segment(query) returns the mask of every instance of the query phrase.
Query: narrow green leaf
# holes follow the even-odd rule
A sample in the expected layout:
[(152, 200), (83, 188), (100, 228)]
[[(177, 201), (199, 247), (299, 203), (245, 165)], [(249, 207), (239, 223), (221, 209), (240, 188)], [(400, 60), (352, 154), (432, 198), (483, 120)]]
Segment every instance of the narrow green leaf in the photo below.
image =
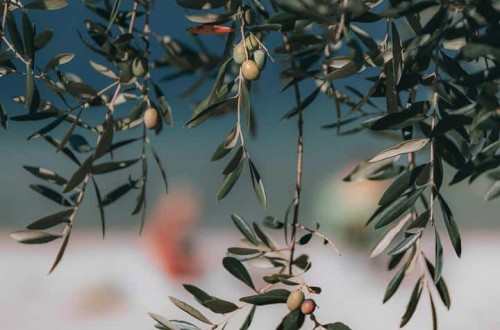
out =
[(30, 188), (39, 193), (45, 197), (59, 204), (64, 206), (71, 207), (72, 205), (65, 197), (56, 191), (52, 189), (45, 186), (36, 184), (31, 184)]
[(437, 194), (440, 204), (445, 224), (451, 241), (455, 251), (458, 257), (460, 257), (462, 249), (461, 244), (461, 239), (460, 234), (457, 223), (455, 222), (454, 217), (448, 205), (444, 199), (441, 194)]
[(290, 293), (290, 291), (283, 289), (274, 289), (257, 295), (249, 296), (241, 298), (240, 301), (251, 304), (259, 306), (265, 305), (274, 304), (286, 303), (288, 297)]
[(140, 159), (141, 158), (137, 158), (137, 159), (126, 160), (122, 161), (116, 161), (108, 162), (97, 164), (93, 164), (91, 169), (91, 173), (94, 174), (103, 174), (123, 169), (127, 168), (137, 163)]
[(240, 261), (235, 258), (231, 257), (225, 257), (223, 260), (223, 265), (225, 269), (235, 277), (247, 285), (255, 291), (255, 287), (251, 278), (248, 272), (244, 266)]
[(388, 205), (381, 206), (374, 214), (370, 219), (369, 222), (375, 221), (375, 229), (380, 228), (392, 222), (411, 208), (414, 204), (423, 191), (424, 191), (425, 187), (420, 187), (401, 196)]
[(262, 208), (266, 209), (267, 205), (267, 199), (265, 190), (262, 179), (261, 179), (260, 175), (252, 161), (252, 160), (249, 159), (249, 165), (251, 176), (253, 187), (260, 205), (261, 205)]
[(106, 119), (103, 130), (98, 139), (94, 152), (93, 159), (97, 159), (101, 157), (106, 154), (109, 150), (112, 144), (113, 136), (113, 115), (109, 114)]
[(396, 223), (391, 226), (379, 239), (372, 250), (371, 255), (370, 253), (370, 258), (374, 258), (386, 249), (391, 243), (396, 236), (398, 234), (411, 218), (411, 214), (409, 213)]
[(409, 234), (415, 234), (423, 232), (427, 225), (430, 220), (430, 211), (431, 210), (427, 209), (418, 216), (410, 225), (406, 230), (405, 232)]
[(151, 143), (150, 145), (151, 151), (153, 155), (153, 157), (160, 171), (163, 181), (165, 189), (165, 190), (168, 194), (168, 186), (167, 175), (165, 169), (161, 160), (158, 154), (152, 145)]
[(250, 226), (243, 218), (236, 214), (231, 214), (231, 218), (234, 224), (247, 240), (254, 245), (258, 247), (259, 243), (255, 235)]
[(50, 242), (56, 239), (61, 238), (61, 235), (56, 235), (41, 231), (33, 230), (24, 230), (20, 231), (14, 232), (10, 234), (11, 238), (21, 243), (26, 244), (42, 244)]
[(399, 254), (406, 251), (407, 250), (413, 246), (421, 236), (420, 232), (419, 234), (417, 234), (411, 235), (407, 237), (392, 249), (389, 253), (391, 255)]
[(396, 25), (393, 20), (391, 23), (392, 36), (393, 58), (393, 68), (394, 82), (397, 86), (403, 74), (404, 64), (403, 47), (400, 38), (399, 34), (396, 27)]
[(70, 236), (71, 232), (71, 225), (68, 225), (65, 230), (65, 233), (63, 238), (63, 242), (60, 247), (55, 259), (49, 271), (49, 274), (53, 272), (58, 265), (62, 259), (63, 255), (64, 257), (65, 250), (69, 241)]
[(24, 5), (24, 8), (29, 9), (36, 9), (51, 10), (55, 10), (63, 8), (67, 6), (68, 4), (68, 0), (34, 0)]
[(238, 309), (238, 306), (231, 302), (223, 300), (217, 299), (210, 299), (212, 300), (207, 300), (204, 305), (213, 312), (216, 313), (221, 314), (225, 314), (230, 313)]
[(34, 113), (37, 110), (38, 106), (34, 101), (35, 87), (33, 73), (33, 68), (28, 64), (26, 64), (25, 88), (26, 89), (25, 96), (25, 107), (30, 110), (30, 113)]
[(281, 120), (289, 119), (298, 114), (299, 110), (301, 111), (305, 110), (308, 106), (312, 104), (319, 94), (320, 91), (322, 86), (319, 86), (310, 94), (303, 100), (302, 100), (300, 105), (294, 108), (281, 117)]
[(213, 324), (211, 321), (206, 318), (203, 314), (193, 307), (186, 303), (182, 301), (170, 296), (169, 299), (179, 308), (190, 315), (204, 323), (211, 325)]
[(244, 156), (244, 150), (242, 146), (240, 146), (227, 165), (224, 169), (223, 172), (224, 175), (227, 175), (235, 171), (242, 160)]
[(327, 330), (350, 330), (352, 329), (343, 323), (339, 322), (334, 322), (336, 323), (331, 323), (324, 326), (326, 329)]
[(369, 159), (369, 162), (376, 162), (380, 161), (400, 155), (415, 152), (421, 149), (426, 146), (429, 141), (430, 140), (426, 138), (422, 138), (424, 139), (419, 139), (407, 140), (380, 152), (376, 155)]
[(34, 58), (34, 54), (35, 50), (34, 41), (35, 35), (34, 28), (26, 12), (22, 12), (22, 22), (24, 41), (24, 47), (25, 53), (32, 62), (33, 64)]
[[(441, 276), (440, 280), (436, 283), (435, 284), (437, 290), (444, 305), (449, 309), (451, 305), (451, 300), (450, 298), (448, 289), (446, 284), (442, 276)], [(426, 258), (425, 259), (427, 268), (431, 277), (434, 278), (435, 274), (435, 269), (431, 262)]]
[(256, 305), (253, 305), (241, 328), (239, 329), (242, 330), (248, 330), (252, 322), (256, 309)]
[(286, 315), (278, 327), (277, 330), (297, 330), (301, 328), (305, 320), (305, 315), (298, 309), (296, 310), (291, 312)]
[(54, 172), (48, 169), (40, 167), (36, 167), (28, 166), (24, 165), (23, 168), (35, 176), (43, 180), (59, 185), (65, 185), (67, 182), (67, 180), (61, 176)]
[(163, 326), (168, 330), (182, 330), (176, 326), (168, 320), (161, 316), (153, 313), (148, 313), (149, 316), (154, 320)]
[(16, 52), (17, 52), (22, 56), (24, 56), (24, 49), (21, 35), (17, 26), (17, 24), (13, 15), (11, 11), (9, 9), (6, 14), (6, 26), (9, 33), (10, 39), (11, 42)]
[(272, 249), (274, 248), (274, 246), (270, 237), (262, 230), (258, 224), (254, 222), (253, 224), (253, 228), (257, 236), (262, 242), (263, 244)]
[(6, 110), (2, 102), (0, 100), (0, 126), (4, 128), (5, 129), (7, 129), (8, 117)]
[(94, 178), (92, 176), (92, 181), (94, 188), (98, 205), (100, 215), (101, 223), (102, 236), (105, 237), (106, 230), (106, 226), (105, 215), (104, 207), (100, 190)]
[(92, 168), (92, 165), (93, 161), (92, 156), (87, 158), (79, 168), (78, 170), (74, 172), (74, 173), (64, 188), (63, 192), (65, 193), (70, 191), (72, 190), (80, 184), (90, 172)]
[(112, 26), (115, 22), (118, 15), (121, 3), (121, 0), (115, 0), (112, 7), (108, 24), (106, 31), (106, 33), (110, 30)]
[(75, 209), (69, 209), (67, 210), (61, 211), (44, 217), (34, 222), (27, 226), (27, 229), (34, 230), (43, 230), (51, 228), (58, 225), (62, 223), (68, 223), (70, 216), (74, 213)]
[(227, 196), (227, 195), (232, 189), (240, 176), (243, 166), (244, 162), (244, 158), (243, 158), (236, 169), (232, 172), (224, 177), (222, 184), (218, 192), (217, 197), (217, 201), (219, 201), (225, 197)]
[(438, 283), (441, 277), (444, 259), (443, 261), (443, 248), (442, 246), (440, 237), (436, 227), (434, 227), (435, 229), (435, 268), (434, 279), (434, 283)]
[(406, 269), (406, 266), (403, 266), (396, 274), (391, 280), (388, 285), (383, 299), (383, 303), (387, 302), (395, 293), (398, 289), (404, 278)]
[(126, 194), (132, 189), (135, 188), (135, 183), (136, 185), (137, 181), (129, 180), (129, 182), (125, 184), (121, 185), (114, 189), (102, 198), (102, 206), (106, 206), (114, 202)]
[(410, 300), (405, 313), (402, 318), (400, 325), (400, 327), (404, 327), (409, 321), (413, 315), (415, 311), (422, 293), (423, 287), (423, 277), (421, 277), (417, 282), (415, 286), (411, 295)]
[(429, 294), (431, 309), (433, 326), (433, 330), (438, 330), (438, 322), (436, 310), (433, 298), (431, 293), (429, 290)]
[(45, 29), (36, 35), (34, 39), (34, 46), (36, 51), (37, 51), (43, 48), (48, 45), (48, 44), (51, 40), (53, 36), (53, 30), (49, 29)]
[(189, 293), (193, 295), (196, 300), (202, 305), (205, 306), (205, 302), (213, 299), (214, 297), (208, 294), (204, 291), (193, 285), (188, 284), (184, 284), (183, 286)]

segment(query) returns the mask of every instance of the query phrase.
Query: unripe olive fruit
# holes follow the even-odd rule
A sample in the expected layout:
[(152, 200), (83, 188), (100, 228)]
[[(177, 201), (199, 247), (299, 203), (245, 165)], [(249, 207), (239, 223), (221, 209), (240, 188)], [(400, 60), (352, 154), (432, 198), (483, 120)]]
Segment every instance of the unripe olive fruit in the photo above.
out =
[(243, 62), (241, 67), (243, 76), (246, 79), (250, 81), (256, 80), (259, 76), (260, 74), (260, 70), (257, 65), (253, 60), (247, 60)]
[(250, 51), (252, 51), (258, 49), (260, 45), (259, 46), (259, 41), (257, 36), (251, 33), (250, 35), (246, 37), (245, 41), (247, 49)]
[(148, 63), (147, 59), (140, 56), (139, 56), (135, 58), (134, 59), (132, 63), (132, 71), (133, 75), (137, 77), (141, 77), (145, 75), (148, 71)]
[(257, 67), (261, 70), (264, 68), (266, 61), (266, 55), (264, 51), (262, 50), (256, 50), (253, 55), (255, 63), (256, 63)]
[(312, 299), (307, 299), (303, 301), (301, 305), (301, 312), (306, 315), (311, 314), (313, 313), (316, 307), (316, 304), (314, 300)]
[(149, 129), (151, 129), (155, 128), (158, 122), (158, 113), (156, 109), (152, 107), (149, 107), (144, 113), (144, 122), (145, 126)]
[(304, 300), (304, 293), (300, 290), (296, 290), (292, 292), (288, 295), (287, 302), (287, 306), (290, 311), (294, 311), (298, 309), (301, 305)]
[(246, 59), (246, 52), (243, 43), (240, 43), (234, 47), (233, 52), (233, 58), (234, 62), (238, 64), (242, 64)]

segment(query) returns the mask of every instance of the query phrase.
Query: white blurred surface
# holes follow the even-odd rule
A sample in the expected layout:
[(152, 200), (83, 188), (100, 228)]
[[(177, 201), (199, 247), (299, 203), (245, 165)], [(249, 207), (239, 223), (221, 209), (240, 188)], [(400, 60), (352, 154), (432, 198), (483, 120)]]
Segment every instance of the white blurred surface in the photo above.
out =
[[(172, 280), (164, 277), (152, 264), (136, 233), (113, 232), (103, 241), (97, 232), (81, 232), (72, 237), (66, 255), (56, 271), (50, 275), (45, 275), (57, 251), (57, 243), (41, 246), (25, 246), (10, 240), (7, 233), (0, 232), (0, 330), (68, 330), (154, 329), (152, 320), (147, 316), (147, 312), (153, 312), (169, 318), (182, 318), (192, 321), (169, 302), (168, 296), (172, 295), (198, 306), (182, 288), (181, 284), (189, 281), (215, 296), (234, 301), (240, 296), (252, 293), (220, 267), (226, 248), (238, 241), (234, 232), (205, 232), (200, 232), (196, 246), (204, 263), (205, 274), (198, 279)], [(368, 251), (358, 252), (341, 247), (343, 255), (338, 257), (327, 247), (314, 245), (312, 253), (313, 269), (304, 277), (307, 283), (322, 287), (323, 293), (315, 298), (320, 308), (316, 314), (321, 322), (343, 321), (354, 330), (397, 329), (415, 280), (407, 279), (393, 298), (384, 306), (381, 302), (385, 288), (393, 273), (385, 272), (385, 260), (368, 260)], [(500, 316), (497, 303), (500, 299), (499, 281), (500, 277), (500, 241), (498, 232), (463, 232), (464, 252), (460, 261), (450, 252), (450, 247), (445, 243), (446, 255), (444, 273), (452, 297), (452, 308), (448, 313), (435, 294), (440, 329), (465, 329), (500, 330)], [(252, 329), (274, 329), (285, 312), (286, 306), (258, 308)], [(427, 294), (422, 296), (414, 317), (404, 329), (431, 329), (431, 317)], [(229, 329), (239, 329), (247, 311), (244, 311), (231, 322)], [(206, 315), (216, 321), (222, 318), (206, 311)]]

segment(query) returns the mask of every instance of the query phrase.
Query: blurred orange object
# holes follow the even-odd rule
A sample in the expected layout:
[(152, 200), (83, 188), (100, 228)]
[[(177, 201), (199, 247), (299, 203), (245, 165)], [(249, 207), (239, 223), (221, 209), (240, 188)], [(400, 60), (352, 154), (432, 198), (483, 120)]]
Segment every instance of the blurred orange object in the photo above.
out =
[(192, 34), (201, 35), (217, 35), (226, 34), (230, 32), (235, 31), (234, 28), (218, 25), (201, 25), (193, 27), (192, 27), (187, 30)]
[(171, 278), (179, 278), (192, 277), (200, 274), (199, 260), (195, 259), (194, 249), (192, 245), (192, 233), (195, 225), (199, 218), (201, 206), (199, 201), (194, 193), (186, 189), (180, 189), (165, 196), (160, 199), (146, 220), (146, 225), (144, 233), (144, 239), (148, 253), (150, 254), (156, 266), (159, 267), (163, 274)]

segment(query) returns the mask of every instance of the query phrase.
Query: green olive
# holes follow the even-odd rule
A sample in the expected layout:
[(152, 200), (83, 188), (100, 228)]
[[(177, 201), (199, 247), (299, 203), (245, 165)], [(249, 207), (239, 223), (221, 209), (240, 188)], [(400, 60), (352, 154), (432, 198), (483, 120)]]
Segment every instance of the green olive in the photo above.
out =
[(139, 56), (135, 58), (134, 59), (132, 63), (132, 72), (134, 76), (139, 77), (143, 77), (148, 71), (148, 63), (147, 59), (140, 56)]
[(257, 67), (261, 70), (263, 69), (266, 63), (266, 55), (264, 51), (262, 50), (256, 50), (253, 55), (255, 63), (256, 63)]
[(241, 67), (243, 76), (246, 80), (251, 81), (255, 80), (259, 77), (260, 73), (260, 70), (257, 65), (253, 60), (247, 60), (243, 62)]
[(252, 33), (250, 33), (250, 35), (246, 37), (245, 41), (247, 49), (250, 51), (253, 51), (259, 48), (260, 46), (258, 37)]
[(234, 62), (238, 64), (242, 64), (246, 59), (246, 52), (243, 44), (241, 43), (240, 43), (234, 47), (233, 52), (233, 58)]
[(294, 311), (298, 309), (300, 307), (304, 300), (304, 294), (300, 289), (294, 291), (290, 293), (287, 299), (287, 306), (290, 311)]

